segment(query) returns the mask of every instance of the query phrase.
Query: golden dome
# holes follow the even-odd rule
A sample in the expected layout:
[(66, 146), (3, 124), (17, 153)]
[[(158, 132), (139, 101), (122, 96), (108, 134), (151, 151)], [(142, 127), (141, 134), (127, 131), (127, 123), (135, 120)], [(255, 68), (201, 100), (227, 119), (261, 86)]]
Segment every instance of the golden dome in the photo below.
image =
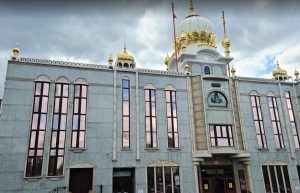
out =
[(176, 44), (179, 52), (180, 50), (185, 51), (186, 45), (194, 44), (198, 45), (200, 47), (204, 46), (205, 47), (216, 48), (216, 37), (214, 27), (212, 23), (207, 19), (198, 15), (194, 10), (192, 0), (190, 0), (190, 6), (189, 15), (182, 21), (181, 21), (177, 27), (178, 31), (176, 39)]
[(123, 60), (128, 61), (134, 62), (134, 57), (126, 52), (126, 45), (124, 45), (124, 49), (122, 53), (117, 54), (117, 62), (120, 61), (125, 61)]
[(294, 74), (296, 77), (299, 76), (299, 70), (298, 72), (295, 68)]
[(273, 76), (274, 78), (283, 77), (287, 77), (288, 76), (287, 71), (279, 67), (279, 64), (277, 60), (277, 67), (274, 71), (273, 69)]
[(231, 72), (234, 77), (235, 76), (236, 70), (233, 66), (231, 69)]
[(171, 62), (171, 59), (167, 53), (167, 55), (165, 59), (165, 65), (169, 66)]
[(13, 51), (11, 58), (13, 60), (17, 60), (19, 58), (19, 54), (20, 50), (17, 42), (16, 45), (13, 49), (12, 51)]
[(110, 66), (112, 65), (113, 61), (113, 60), (111, 53), (108, 59), (108, 62)]

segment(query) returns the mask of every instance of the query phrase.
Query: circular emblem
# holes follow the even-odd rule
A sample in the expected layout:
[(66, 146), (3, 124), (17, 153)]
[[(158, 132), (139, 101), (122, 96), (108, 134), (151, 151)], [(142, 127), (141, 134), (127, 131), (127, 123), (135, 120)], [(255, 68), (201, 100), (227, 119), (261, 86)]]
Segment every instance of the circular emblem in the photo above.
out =
[(214, 107), (227, 107), (227, 99), (224, 94), (218, 91), (215, 91), (211, 92), (208, 96), (208, 105)]

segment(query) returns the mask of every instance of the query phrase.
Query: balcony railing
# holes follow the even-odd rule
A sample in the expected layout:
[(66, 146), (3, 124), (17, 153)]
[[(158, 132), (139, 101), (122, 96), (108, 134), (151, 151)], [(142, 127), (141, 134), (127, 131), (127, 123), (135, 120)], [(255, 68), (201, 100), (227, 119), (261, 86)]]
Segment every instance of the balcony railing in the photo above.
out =
[[(72, 193), (71, 190), (70, 192), (68, 187), (57, 187), (55, 188), (48, 193)], [(102, 193), (103, 189), (103, 185), (94, 185), (92, 190), (89, 191), (89, 193)]]

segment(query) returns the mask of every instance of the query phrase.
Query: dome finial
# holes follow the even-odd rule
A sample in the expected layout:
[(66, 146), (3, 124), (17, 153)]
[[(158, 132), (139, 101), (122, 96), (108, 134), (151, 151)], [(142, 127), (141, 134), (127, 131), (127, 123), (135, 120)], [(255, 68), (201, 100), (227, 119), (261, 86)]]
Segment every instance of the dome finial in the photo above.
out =
[(124, 48), (123, 53), (127, 53), (126, 50), (126, 43), (124, 43), (124, 47), (123, 50)]
[(19, 56), (20, 48), (19, 50), (19, 45), (17, 42), (16, 45), (13, 49), (13, 52), (11, 58), (13, 60), (18, 60)]
[(194, 11), (193, 2), (194, 1), (190, 0), (190, 13), (193, 13)]

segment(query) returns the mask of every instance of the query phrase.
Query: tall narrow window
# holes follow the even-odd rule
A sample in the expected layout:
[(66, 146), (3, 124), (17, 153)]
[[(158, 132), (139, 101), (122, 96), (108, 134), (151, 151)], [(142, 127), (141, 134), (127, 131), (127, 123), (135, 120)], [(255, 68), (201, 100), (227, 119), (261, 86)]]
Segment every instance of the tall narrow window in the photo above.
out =
[(148, 167), (147, 170), (147, 175), (148, 193), (180, 193), (180, 180), (179, 167), (177, 166), (158, 166), (156, 167)]
[(293, 135), (295, 146), (295, 148), (299, 149), (300, 147), (300, 143), (298, 131), (296, 123), (294, 114), (292, 104), (291, 96), (289, 91), (286, 91), (285, 94), (286, 98), (287, 106), (289, 117), (290, 122)]
[(128, 80), (123, 80), (122, 85), (122, 110), (123, 108), (122, 117), (122, 121), (123, 125), (122, 130), (122, 147), (125, 148), (130, 148), (130, 81)]
[(258, 148), (267, 148), (266, 136), (265, 133), (263, 121), (262, 117), (262, 113), (260, 103), (260, 97), (255, 95), (252, 95), (251, 98), (251, 103), (253, 115), (255, 128), (256, 132), (256, 136), (258, 145)]
[(54, 107), (53, 115), (52, 130), (51, 141), (49, 161), (48, 175), (51, 176), (59, 176), (63, 175), (64, 156), (65, 152), (65, 139), (66, 133), (67, 115), (69, 86), (70, 85), (61, 83), (57, 83), (55, 86)]
[(157, 148), (157, 134), (156, 115), (156, 102), (155, 104), (156, 99), (155, 90), (151, 89), (146, 89), (145, 92), (145, 118), (146, 136), (146, 148)]
[(264, 180), (266, 193), (267, 192), (273, 192), (275, 193), (280, 192), (284, 193), (284, 192), (288, 193), (292, 193), (290, 179), (288, 174), (288, 170), (287, 165), (263, 165), (262, 167)]
[(78, 84), (76, 85), (75, 86), (74, 95), (73, 116), (73, 121), (71, 145), (72, 148), (85, 148), (85, 143), (86, 125), (87, 105), (87, 85), (84, 85)]
[(35, 87), (34, 100), (32, 118), (30, 137), (28, 152), (27, 164), (26, 169), (26, 177), (30, 177), (41, 176), (43, 159), (44, 149), (44, 143), (46, 127), (47, 119), (48, 106), (49, 88), (49, 83), (45, 82), (36, 82)]
[(270, 96), (269, 95), (268, 100), (269, 110), (271, 118), (272, 125), (275, 139), (275, 142), (276, 148), (285, 148), (282, 131), (279, 116), (278, 109), (276, 99), (276, 97)]
[(168, 139), (168, 147), (171, 148), (178, 148), (179, 146), (178, 123), (177, 125), (177, 116), (176, 97), (176, 91), (166, 91), (166, 96), (167, 114), (167, 121)]
[(232, 130), (232, 126), (230, 125), (210, 125), (210, 132), (211, 146), (224, 146), (222, 147), (230, 146), (234, 146)]

